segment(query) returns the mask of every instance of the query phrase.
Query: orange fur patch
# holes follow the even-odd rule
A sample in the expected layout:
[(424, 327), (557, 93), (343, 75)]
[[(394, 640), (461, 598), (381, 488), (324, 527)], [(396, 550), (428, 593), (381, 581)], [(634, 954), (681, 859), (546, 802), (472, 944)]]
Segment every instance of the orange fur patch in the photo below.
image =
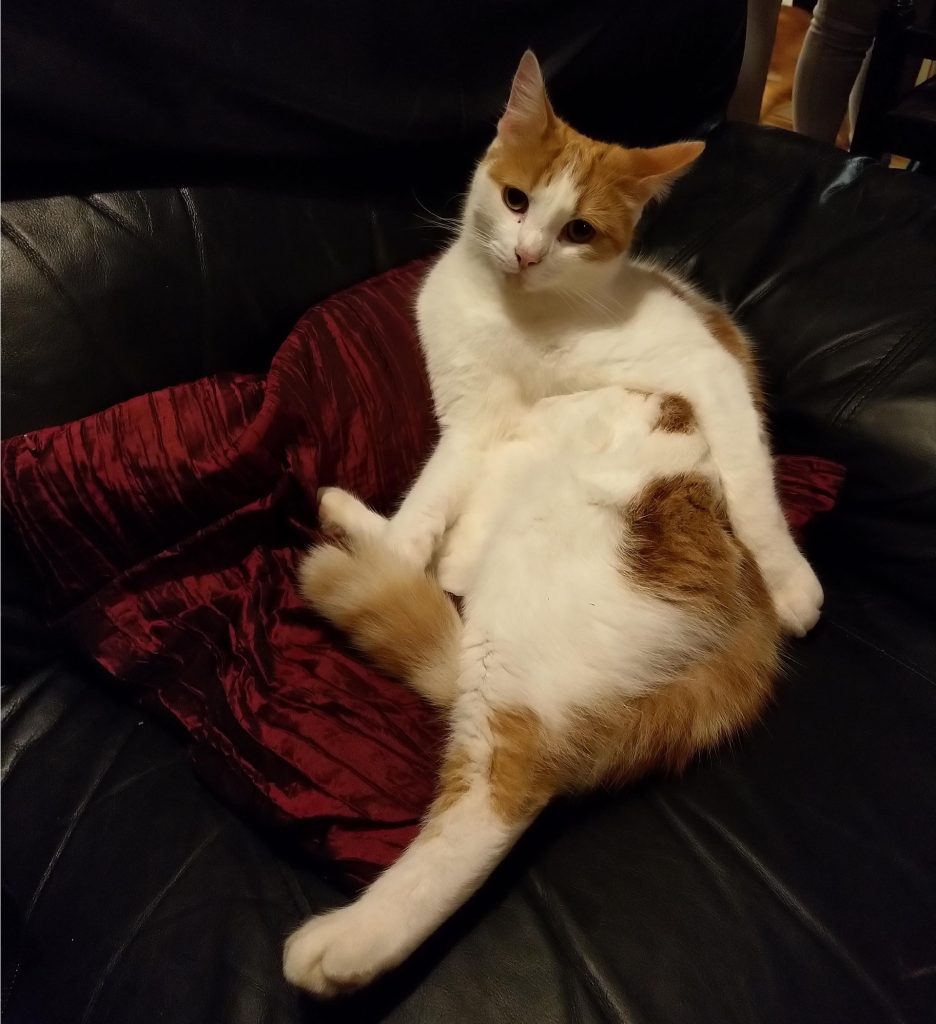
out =
[(724, 503), (709, 480), (700, 474), (682, 474), (651, 481), (624, 511), (624, 530), (621, 553), (621, 572), (626, 578), (662, 600), (692, 605), (694, 610), (710, 619), (721, 616), (736, 584), (741, 553), (731, 534)]
[(739, 328), (725, 311), (713, 303), (704, 301), (694, 295), (694, 303), (710, 333), (742, 365), (756, 408), (761, 412), (764, 407), (764, 397), (758, 369), (749, 343)]
[(444, 757), (438, 778), (438, 795), (429, 810), (429, 819), (433, 818), (451, 809), (465, 796), (471, 783), (471, 773), (472, 763), (470, 755), (462, 746), (454, 746)]
[(498, 140), (492, 145), (484, 159), (490, 176), (502, 187), (517, 187), (529, 195), (538, 184), (550, 182), (568, 163), (576, 137), (588, 142), (563, 121), (553, 116), (550, 126), (541, 137), (532, 139), (527, 135), (511, 141)]
[(555, 780), (547, 769), (547, 762), (544, 755), (549, 739), (537, 715), (532, 709), (517, 707), (493, 710), (490, 723), (493, 739), (490, 773), (491, 801), (495, 811), (504, 821), (513, 822), (530, 817), (541, 809), (555, 793)]
[(694, 414), (691, 404), (683, 396), (675, 394), (664, 394), (661, 399), (659, 418), (652, 429), (670, 433), (692, 433), (696, 427)]

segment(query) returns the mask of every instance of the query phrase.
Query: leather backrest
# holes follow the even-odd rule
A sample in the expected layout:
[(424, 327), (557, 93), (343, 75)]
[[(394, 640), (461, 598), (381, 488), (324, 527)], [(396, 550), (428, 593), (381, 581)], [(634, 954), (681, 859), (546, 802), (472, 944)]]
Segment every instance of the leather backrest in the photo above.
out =
[(744, 44), (745, 0), (713, 0), (691, 5), (681, 0), (549, 0), (481, 0), (456, 5), (419, 0), (238, 3), (234, 6), (205, 0), (85, 0), (74, 8), (55, 0), (8, 0), (3, 9), (4, 198), (185, 183), (321, 177), (326, 187), (354, 175), (370, 183), (391, 177), (408, 186), (417, 166), (476, 155), (504, 103), (508, 82), (524, 48), (532, 45), (543, 62), (557, 106), (585, 132), (649, 145), (696, 133), (719, 118), (734, 85)]
[(5, 202), (3, 206), (3, 436), (73, 419), (137, 394), (221, 370), (265, 370), (274, 351), (304, 309), (333, 292), (430, 250), (441, 237), (400, 201), (364, 191), (354, 197), (328, 197), (306, 192), (204, 187), (124, 192)]

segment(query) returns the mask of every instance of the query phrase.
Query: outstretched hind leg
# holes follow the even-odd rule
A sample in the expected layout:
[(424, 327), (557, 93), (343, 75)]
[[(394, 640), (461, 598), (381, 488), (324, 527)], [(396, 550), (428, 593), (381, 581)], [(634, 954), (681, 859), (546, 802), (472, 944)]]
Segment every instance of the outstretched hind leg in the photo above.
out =
[(548, 795), (534, 784), (535, 767), (525, 747), (518, 753), (498, 749), (502, 742), (485, 706), (467, 707), (463, 697), (456, 706), (453, 736), (442, 772), (441, 793), (427, 816), (423, 829), (401, 858), (352, 905), (307, 921), (288, 939), (284, 954), (284, 974), (289, 981), (319, 996), (332, 996), (364, 985), (408, 957), (479, 887), (534, 818)]

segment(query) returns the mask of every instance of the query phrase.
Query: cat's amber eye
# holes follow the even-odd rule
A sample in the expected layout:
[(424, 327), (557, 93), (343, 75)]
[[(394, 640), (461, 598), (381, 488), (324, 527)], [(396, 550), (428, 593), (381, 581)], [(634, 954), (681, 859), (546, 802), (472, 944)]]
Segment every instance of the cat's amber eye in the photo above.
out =
[(568, 222), (563, 228), (560, 236), (565, 240), (575, 244), (584, 244), (590, 241), (595, 237), (596, 231), (594, 227), (588, 221), (580, 219), (575, 219)]
[(529, 200), (527, 195), (520, 189), (508, 186), (503, 189), (502, 197), (505, 204), (510, 210), (518, 213), (522, 213), (526, 211), (529, 205)]

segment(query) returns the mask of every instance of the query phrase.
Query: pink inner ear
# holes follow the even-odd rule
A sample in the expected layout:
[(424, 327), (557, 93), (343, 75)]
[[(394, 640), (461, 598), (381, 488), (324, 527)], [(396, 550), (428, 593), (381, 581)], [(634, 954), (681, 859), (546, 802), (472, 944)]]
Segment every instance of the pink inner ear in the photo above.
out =
[(515, 134), (519, 132), (542, 132), (548, 125), (552, 112), (546, 95), (545, 84), (539, 64), (534, 54), (529, 50), (524, 53), (514, 77), (506, 109), (498, 124), (498, 134)]

